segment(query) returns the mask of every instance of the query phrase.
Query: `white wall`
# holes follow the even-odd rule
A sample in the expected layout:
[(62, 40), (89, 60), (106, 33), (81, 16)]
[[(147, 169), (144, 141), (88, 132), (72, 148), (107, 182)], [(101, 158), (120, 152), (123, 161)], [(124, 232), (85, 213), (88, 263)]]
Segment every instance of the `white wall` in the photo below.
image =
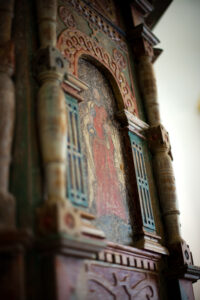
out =
[[(174, 168), (179, 206), (181, 213), (182, 235), (189, 245), (193, 255), (195, 265), (200, 265), (200, 114), (197, 109), (197, 103), (200, 96), (200, 0), (174, 0), (154, 30), (155, 35), (163, 42), (159, 45), (164, 51), (155, 63), (155, 69), (158, 86), (158, 91), (162, 122), (169, 132), (174, 160)], [(200, 283), (194, 284), (195, 294), (195, 300), (200, 299)]]

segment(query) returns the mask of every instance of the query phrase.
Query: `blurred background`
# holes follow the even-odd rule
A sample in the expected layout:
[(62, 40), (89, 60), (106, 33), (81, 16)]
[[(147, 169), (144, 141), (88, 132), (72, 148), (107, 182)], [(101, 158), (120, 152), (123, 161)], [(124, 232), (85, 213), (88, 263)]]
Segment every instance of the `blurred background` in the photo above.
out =
[[(189, 245), (193, 254), (194, 264), (200, 266), (200, 0), (174, 0), (157, 25), (154, 30), (155, 34), (162, 42), (157, 46), (165, 50), (154, 64), (158, 87), (158, 97), (160, 105), (161, 117), (163, 124), (169, 132), (174, 161), (173, 163), (176, 181), (178, 201), (181, 214), (180, 218), (183, 237)], [(195, 284), (194, 283), (195, 299), (200, 300), (200, 282)]]

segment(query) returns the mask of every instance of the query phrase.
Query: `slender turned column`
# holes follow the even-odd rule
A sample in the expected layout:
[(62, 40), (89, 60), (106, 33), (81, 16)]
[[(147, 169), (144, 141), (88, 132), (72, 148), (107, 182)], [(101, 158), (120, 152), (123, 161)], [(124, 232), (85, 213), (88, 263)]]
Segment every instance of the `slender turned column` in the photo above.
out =
[(38, 78), (41, 84), (38, 95), (38, 117), (40, 138), (45, 174), (45, 182), (47, 202), (49, 203), (54, 203), (63, 202), (66, 197), (66, 151), (67, 147), (66, 142), (67, 116), (65, 98), (61, 85), (66, 68), (66, 64), (64, 59), (58, 49), (55, 48), (56, 42), (56, 24), (57, 4), (57, 0), (37, 0), (39, 32), (41, 47), (37, 56), (37, 68)]
[(156, 82), (150, 55), (139, 56), (139, 61), (138, 68), (141, 91), (145, 102), (145, 107), (150, 127), (147, 134), (149, 139), (151, 148), (153, 153), (153, 162), (161, 206), (162, 212), (164, 218), (168, 243), (169, 245), (177, 243), (182, 241), (180, 232), (179, 213), (177, 205), (177, 200), (175, 182), (171, 159), (169, 155), (170, 149), (170, 144), (168, 134), (164, 128), (160, 123), (160, 114), (157, 99), (157, 91)]
[(13, 82), (11, 78), (14, 72), (14, 49), (13, 44), (11, 40), (11, 31), (13, 15), (14, 0), (0, 0), (0, 62), (0, 228), (7, 228), (15, 226), (15, 201), (13, 196), (9, 192), (9, 174), (11, 158), (11, 151), (13, 136), (14, 123), (15, 101), (15, 93), (14, 86)]
[(151, 126), (155, 126), (159, 124), (160, 124), (160, 118), (159, 105), (157, 99), (157, 89), (155, 76), (153, 68), (151, 61), (151, 56), (145, 55), (139, 57), (139, 63), (138, 68), (140, 84), (141, 89), (144, 101), (145, 101), (145, 106), (148, 118), (148, 121)]

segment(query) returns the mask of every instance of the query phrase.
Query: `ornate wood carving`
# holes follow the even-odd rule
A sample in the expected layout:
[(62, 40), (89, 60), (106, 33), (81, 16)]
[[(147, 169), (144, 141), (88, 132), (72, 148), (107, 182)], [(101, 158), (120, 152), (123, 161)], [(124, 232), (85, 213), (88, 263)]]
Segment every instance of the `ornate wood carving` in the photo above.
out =
[(111, 57), (107, 51), (91, 38), (83, 33), (76, 29), (69, 29), (62, 32), (58, 39), (58, 43), (57, 44), (62, 54), (66, 57), (69, 62), (69, 71), (73, 74), (77, 76), (78, 69), (77, 66), (78, 60), (81, 55), (86, 55), (90, 56), (94, 58), (102, 64), (112, 75), (117, 83), (120, 92), (121, 98), (120, 108), (126, 108), (130, 112), (137, 115), (137, 110), (135, 97), (131, 91), (127, 81), (124, 75), (121, 71), (124, 65), (124, 59), (120, 56), (119, 56), (118, 52), (114, 51), (114, 57)]
[[(39, 30), (41, 47), (37, 53), (36, 62), (36, 70), (39, 81), (41, 85), (38, 94), (38, 119), (40, 139), (43, 162), (45, 177), (45, 192), (46, 200), (43, 206), (38, 209), (38, 228), (41, 234), (57, 234), (63, 232), (77, 238), (83, 237), (87, 237), (85, 243), (88, 243), (88, 237), (99, 238), (100, 240), (104, 239), (104, 233), (91, 225), (90, 220), (94, 217), (77, 209), (71, 205), (66, 196), (67, 182), (66, 170), (67, 136), (67, 117), (68, 113), (64, 93), (61, 84), (67, 71), (66, 59), (62, 55), (58, 49), (54, 47), (56, 40), (56, 29), (57, 1), (37, 0), (38, 8)], [(104, 242), (89, 241), (90, 243), (99, 244), (98, 248), (103, 248)], [(73, 20), (69, 17), (68, 22)]]
[(96, 12), (81, 0), (67, 0), (67, 2), (73, 6), (78, 12), (80, 14), (85, 17), (88, 21), (91, 27), (97, 28), (97, 29), (102, 31), (103, 32), (107, 35), (113, 40), (114, 40), (121, 49), (127, 53), (128, 53), (128, 51), (126, 43), (123, 37), (110, 23), (106, 22), (104, 18)]
[(38, 118), (40, 139), (45, 175), (46, 202), (44, 206), (40, 208), (38, 213), (39, 219), (39, 229), (41, 233), (56, 233), (62, 231), (72, 234), (80, 235), (80, 217), (66, 200), (66, 155), (67, 143), (66, 139), (67, 131), (67, 110), (64, 93), (61, 87), (61, 83), (66, 71), (66, 62), (59, 51), (54, 46), (56, 42), (56, 10), (57, 0), (48, 1), (38, 1), (38, 8), (39, 30), (41, 47), (37, 54), (36, 63), (36, 70), (41, 86), (38, 93)]
[(148, 131), (148, 136), (151, 148), (154, 154), (153, 159), (154, 169), (156, 177), (159, 194), (162, 210), (163, 216), (164, 216), (167, 234), (169, 244), (173, 244), (182, 240), (180, 232), (179, 214), (180, 213), (177, 207), (176, 192), (175, 181), (170, 155), (169, 157), (170, 145), (168, 135), (166, 131), (162, 125), (160, 125), (151, 127)]
[[(56, 279), (59, 284), (57, 292), (59, 293), (61, 299), (77, 299), (82, 300), (97, 299), (101, 300), (102, 299), (108, 300), (113, 299), (117, 300), (126, 299), (160, 299), (158, 293), (158, 276), (156, 271), (149, 271), (142, 268), (140, 270), (133, 267), (129, 267), (122, 265), (115, 265), (108, 263), (99, 262), (92, 260), (83, 261), (83, 260), (73, 257), (68, 257), (61, 255), (54, 255), (53, 261), (55, 268)], [(50, 277), (51, 271), (43, 279), (51, 282)], [(51, 292), (50, 294), (54, 295), (55, 291), (53, 283), (50, 288)], [(147, 253), (140, 251), (141, 256), (145, 257)], [(50, 297), (50, 299), (54, 299), (56, 297)], [(45, 265), (43, 270), (46, 271)]]
[(102, 13), (102, 15), (107, 17), (110, 20), (115, 23), (117, 23), (117, 18), (116, 14), (115, 5), (113, 0), (91, 0), (91, 5), (101, 13)]
[(151, 49), (149, 51), (148, 44), (154, 45), (156, 42), (156, 37), (144, 26), (142, 25), (135, 29), (134, 37), (143, 42), (144, 49), (142, 51), (140, 47), (136, 49), (138, 61), (138, 71), (140, 87), (145, 104), (148, 120), (151, 127), (148, 129), (147, 134), (152, 150), (154, 154), (153, 159), (154, 170), (157, 181), (157, 186), (158, 188), (161, 207), (165, 221), (166, 230), (169, 244), (178, 243), (182, 240), (180, 233), (179, 214), (177, 207), (175, 181), (170, 156), (169, 157), (170, 149), (168, 134), (164, 128), (160, 123), (160, 113), (157, 98), (157, 87), (152, 62), (151, 63), (153, 55)]
[(126, 299), (133, 299), (137, 300), (142, 299), (150, 299), (154, 300), (158, 299), (158, 295), (157, 291), (155, 287), (155, 283), (153, 280), (149, 279), (144, 276), (144, 278), (139, 280), (135, 283), (131, 285), (131, 281), (133, 274), (128, 273), (124, 272), (125, 274), (121, 271), (112, 272), (110, 280), (105, 277), (94, 272), (88, 272), (89, 289), (88, 294), (88, 299), (106, 299), (104, 300), (111, 299), (115, 300)]
[(140, 250), (136, 248), (128, 246), (125, 246), (117, 244), (110, 242), (108, 242), (106, 249), (102, 251), (98, 254), (97, 259), (100, 261), (118, 265), (127, 266), (133, 268), (149, 271), (156, 272), (158, 269), (158, 262), (160, 258), (160, 254), (152, 253), (148, 252), (144, 250)]
[(59, 15), (65, 25), (70, 28), (75, 28), (76, 26), (75, 20), (71, 12), (66, 7), (62, 6), (60, 6), (59, 9)]

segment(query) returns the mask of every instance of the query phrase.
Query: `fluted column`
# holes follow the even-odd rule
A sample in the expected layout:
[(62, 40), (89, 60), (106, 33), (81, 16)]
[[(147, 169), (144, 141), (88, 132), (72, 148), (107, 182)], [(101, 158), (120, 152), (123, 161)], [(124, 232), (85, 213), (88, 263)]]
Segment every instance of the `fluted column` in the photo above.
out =
[(9, 192), (9, 174), (11, 159), (11, 149), (12, 145), (14, 124), (15, 104), (15, 92), (14, 85), (12, 80), (12, 76), (14, 72), (14, 49), (11, 37), (11, 31), (12, 25), (14, 4), (14, 0), (7, 0), (9, 1), (0, 0), (0, 70), (0, 228), (7, 228), (14, 227), (15, 223), (15, 201), (13, 196)]

